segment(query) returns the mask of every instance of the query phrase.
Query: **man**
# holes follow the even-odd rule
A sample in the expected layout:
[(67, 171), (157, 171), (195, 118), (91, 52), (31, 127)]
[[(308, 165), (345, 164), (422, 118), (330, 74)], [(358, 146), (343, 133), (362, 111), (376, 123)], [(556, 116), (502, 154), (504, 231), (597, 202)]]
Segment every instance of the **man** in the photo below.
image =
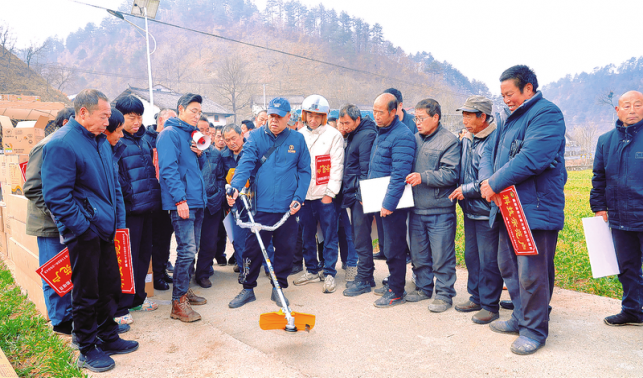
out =
[(158, 138), (157, 145), (159, 160), (159, 168), (163, 210), (169, 210), (177, 244), (177, 257), (174, 269), (171, 318), (187, 322), (199, 321), (201, 317), (190, 305), (203, 305), (208, 302), (205, 298), (197, 296), (189, 287), (191, 276), (191, 267), (193, 266), (196, 253), (199, 249), (203, 215), (207, 194), (200, 166), (204, 165), (204, 157), (191, 140), (192, 133), (198, 130), (196, 126), (201, 115), (202, 96), (196, 94), (188, 93), (180, 97), (177, 106), (178, 118), (168, 118), (164, 129)]
[[(338, 220), (333, 200), (339, 194), (343, 172), (343, 162), (344, 158), (343, 139), (341, 133), (327, 123), (327, 118), (330, 108), (326, 99), (318, 95), (311, 95), (302, 102), (302, 119), (307, 126), (298, 131), (304, 136), (310, 155), (312, 177), (306, 196), (306, 200), (300, 214), (303, 232), (303, 253), (307, 271), (293, 282), (296, 286), (316, 282), (324, 281), (322, 293), (333, 293), (336, 289), (335, 276), (337, 272), (335, 268), (338, 257)], [(318, 263), (316, 238), (318, 222), (324, 239), (323, 258), (323, 270), (320, 274)]]
[[(231, 181), (237, 166), (244, 153), (243, 150), (246, 140), (240, 127), (236, 125), (228, 125), (223, 129), (224, 141), (228, 147), (222, 151), (221, 155), (224, 173), (228, 182), (231, 183)], [(245, 247), (246, 239), (251, 236), (249, 231), (238, 226), (233, 222), (233, 242), (234, 254), (230, 260), (234, 260), (234, 272), (241, 272), (243, 261), (243, 252)], [(244, 220), (247, 221), (244, 213)]]
[[(45, 203), (43, 196), (41, 175), (43, 147), (52, 139), (50, 135), (36, 145), (29, 154), (29, 160), (26, 172), (26, 180), (24, 186), (24, 194), (29, 200), (27, 207), (28, 214), (26, 228), (26, 233), (37, 237), (39, 257), (39, 262), (41, 266), (65, 248), (60, 239), (58, 230)], [(72, 334), (72, 316), (71, 293), (68, 293), (61, 297), (43, 280), (43, 292), (49, 318), (55, 332), (68, 335)], [(75, 115), (73, 107), (66, 107), (58, 113), (54, 122), (55, 128), (51, 135), (68, 123), (69, 119)]]
[[(535, 73), (528, 66), (518, 65), (505, 70), (500, 78), (502, 96), (511, 113), (493, 139), (487, 143), (480, 166), (480, 178), (490, 177), (481, 183), (481, 195), (488, 201), (494, 201), (490, 215), (490, 224), (500, 222), (498, 258), (499, 268), (515, 308), (509, 321), (496, 321), (490, 324), (491, 329), (496, 332), (521, 335), (512, 343), (511, 352), (518, 354), (531, 354), (544, 346), (548, 333), (549, 312), (548, 307), (554, 288), (554, 257), (558, 233), (564, 226), (564, 194), (563, 189), (567, 176), (564, 165), (565, 129), (563, 114), (557, 106), (543, 98), (542, 93), (537, 91), (538, 83)], [(528, 256), (516, 256), (504, 223), (498, 212), (499, 192), (512, 185), (515, 186), (538, 251), (538, 255)]]
[(403, 123), (410, 129), (413, 134), (417, 133), (418, 129), (414, 121), (413, 116), (409, 114), (404, 110), (403, 105), (403, 97), (400, 91), (395, 88), (389, 88), (382, 93), (389, 93), (395, 96), (398, 102), (398, 107), (396, 113), (398, 116), (399, 120)]
[(328, 124), (329, 125), (336, 129), (338, 129), (337, 124), (337, 118), (335, 117), (329, 117), (327, 122)]
[(620, 272), (618, 276), (623, 288), (622, 309), (620, 313), (605, 318), (604, 322), (609, 326), (643, 325), (643, 281), (641, 274), (643, 223), (640, 216), (643, 212), (643, 190), (640, 184), (643, 172), (640, 160), (643, 156), (643, 137), (638, 136), (643, 127), (643, 94), (637, 91), (629, 91), (621, 96), (616, 110), (618, 117), (615, 129), (599, 137), (595, 154), (590, 205), (596, 216), (601, 216), (610, 225)]
[(339, 113), (339, 128), (341, 132), (347, 133), (344, 159), (342, 212), (349, 208), (351, 212), (351, 224), (347, 231), (352, 237), (358, 258), (358, 262), (354, 282), (342, 293), (346, 296), (355, 296), (372, 291), (370, 287), (375, 287), (374, 276), (373, 247), (371, 237), (371, 229), (373, 221), (373, 214), (364, 214), (360, 189), (359, 181), (368, 178), (371, 151), (377, 134), (377, 129), (372, 120), (367, 117), (362, 118), (359, 108), (351, 104), (341, 106)]
[[(209, 276), (213, 273), (213, 262), (217, 254), (218, 233), (222, 219), (222, 207), (224, 196), (225, 177), (221, 157), (220, 151), (211, 144), (203, 153), (205, 160), (201, 170), (206, 190), (207, 199), (203, 217), (200, 246), (195, 271), (195, 280), (198, 285), (204, 288), (208, 288), (212, 286)], [(204, 135), (208, 135), (210, 131), (210, 123), (206, 118), (202, 116), (198, 123), (198, 128)]]
[[(269, 118), (267, 126), (253, 131), (237, 167), (231, 185), (235, 193), (227, 197), (229, 206), (234, 205), (240, 191), (256, 169), (256, 213), (253, 220), (264, 225), (275, 225), (288, 210), (292, 216), (299, 211), (309, 186), (311, 176), (310, 167), (310, 157), (303, 135), (288, 128), (287, 124), (291, 115), (290, 103), (284, 98), (276, 98), (271, 100), (267, 111)], [(279, 284), (283, 289), (288, 287), (287, 277), (291, 270), (298, 226), (295, 217), (291, 217), (275, 231), (261, 231), (260, 236), (265, 247), (273, 241), (276, 252), (273, 265)], [(252, 235), (247, 238), (243, 257), (244, 265), (248, 265), (249, 269), (243, 280), (243, 289), (229, 304), (229, 308), (237, 308), (256, 299), (253, 288), (257, 286), (256, 282), (263, 259), (256, 236)], [(270, 298), (283, 308), (274, 286)]]
[(377, 308), (389, 307), (405, 303), (406, 247), (406, 241), (407, 229), (406, 225), (407, 209), (397, 209), (398, 203), (403, 193), (406, 179), (411, 172), (415, 155), (416, 141), (409, 129), (397, 117), (398, 102), (394, 95), (387, 93), (382, 93), (375, 101), (373, 109), (378, 134), (371, 153), (369, 168), (368, 179), (384, 177), (391, 177), (380, 212), (374, 215), (379, 228), (383, 231), (379, 234), (384, 248), (390, 275), (387, 285), (375, 291), (376, 295), (383, 295), (374, 304)]
[(97, 90), (85, 89), (78, 94), (74, 100), (75, 118), (71, 118), (66, 126), (53, 135), (43, 149), (42, 179), (45, 204), (55, 219), (62, 239), (68, 248), (72, 272), (72, 283), (76, 289), (72, 290), (72, 309), (74, 329), (80, 352), (78, 365), (95, 372), (107, 371), (116, 365), (109, 355), (134, 352), (138, 347), (137, 341), (126, 341), (119, 338), (117, 325), (113, 319), (116, 308), (115, 298), (120, 295), (120, 277), (114, 242), (116, 228), (125, 228), (125, 210), (120, 186), (113, 162), (111, 148), (103, 133), (108, 124), (111, 111), (107, 97)]
[[(171, 240), (173, 231), (172, 223), (170, 218), (169, 211), (159, 209), (153, 218), (152, 251), (153, 284), (155, 290), (159, 290), (164, 291), (169, 289), (169, 283), (173, 282), (172, 278), (167, 274), (167, 270), (173, 271), (173, 267), (169, 261)], [(146, 128), (146, 132), (144, 138), (157, 153), (156, 144), (159, 133), (163, 131), (165, 123), (167, 119), (177, 117), (176, 113), (173, 109), (163, 108), (157, 115), (157, 121), (156, 125), (151, 125)], [(155, 167), (158, 171), (158, 160)]]
[(455, 238), (456, 226), (455, 204), (447, 197), (456, 188), (459, 170), (460, 146), (457, 138), (441, 125), (441, 108), (438, 102), (432, 99), (424, 99), (417, 104), (415, 110), (418, 132), (415, 136), (417, 146), (413, 172), (407, 176), (407, 182), (413, 186), (414, 207), (410, 215), (409, 230), (413, 271), (416, 277), (416, 290), (407, 295), (406, 301), (414, 302), (430, 299), (435, 285), (436, 298), (427, 308), (432, 312), (444, 312), (452, 306), (452, 298), (456, 295), (454, 285), (456, 278)]
[(221, 152), (226, 148), (226, 144), (223, 135), (222, 130), (223, 132), (223, 126), (215, 126), (213, 131), (211, 134), (212, 136), (212, 142), (215, 148)]
[(479, 167), (483, 152), (491, 136), (496, 131), (496, 125), (491, 117), (493, 102), (483, 96), (475, 95), (468, 98), (463, 106), (455, 111), (462, 111), (463, 123), (467, 129), (462, 139), (462, 153), (460, 164), (459, 187), (449, 195), (450, 200), (458, 199), (464, 215), (465, 249), (464, 255), (468, 273), (467, 290), (471, 296), (469, 300), (454, 307), (458, 312), (478, 312), (471, 317), (473, 322), (479, 324), (487, 324), (499, 318), (499, 300), (502, 292), (503, 282), (499, 271), (497, 258), (498, 244), (498, 221), (493, 226), (489, 225), (490, 204), (480, 196), (480, 181)]
[(255, 129), (255, 123), (254, 125), (253, 121), (247, 120), (243, 120), (241, 126), (242, 134), (246, 139), (249, 135), (250, 131), (251, 131)]
[(149, 266), (152, 252), (153, 218), (156, 211), (160, 210), (161, 193), (153, 161), (153, 151), (149, 143), (143, 139), (146, 129), (142, 127), (143, 103), (133, 95), (128, 95), (117, 99), (114, 107), (124, 115), (123, 134), (121, 143), (124, 147), (119, 160), (119, 178), (126, 210), (126, 225), (129, 230), (135, 287), (136, 294), (123, 294), (119, 301), (115, 319), (118, 324), (132, 323), (132, 318), (128, 310), (141, 311), (152, 311), (157, 309), (158, 305), (148, 299), (145, 290), (145, 280)]
[(254, 128), (257, 129), (265, 125), (268, 119), (268, 116), (267, 111), (262, 109), (256, 115), (253, 122), (254, 124)]

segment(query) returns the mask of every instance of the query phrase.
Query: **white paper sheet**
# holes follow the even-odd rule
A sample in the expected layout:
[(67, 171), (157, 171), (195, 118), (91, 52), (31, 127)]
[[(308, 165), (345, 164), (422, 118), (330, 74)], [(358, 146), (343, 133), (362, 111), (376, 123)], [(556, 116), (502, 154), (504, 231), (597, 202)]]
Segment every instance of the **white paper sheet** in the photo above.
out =
[(233, 233), (233, 225), (235, 221), (234, 217), (231, 210), (225, 218), (224, 218), (223, 222), (227, 235), (227, 236), (231, 243), (232, 243), (234, 238)]
[(616, 256), (611, 230), (602, 217), (591, 217), (582, 219), (586, 239), (587, 247), (591, 265), (593, 278), (598, 278), (607, 276), (616, 275), (620, 273)]
[[(389, 177), (385, 177), (360, 181), (361, 194), (362, 196), (364, 213), (371, 213), (380, 212), (387, 190), (390, 180), (390, 175)], [(410, 184), (406, 184), (404, 190), (403, 194), (397, 206), (397, 209), (414, 207), (412, 188)]]

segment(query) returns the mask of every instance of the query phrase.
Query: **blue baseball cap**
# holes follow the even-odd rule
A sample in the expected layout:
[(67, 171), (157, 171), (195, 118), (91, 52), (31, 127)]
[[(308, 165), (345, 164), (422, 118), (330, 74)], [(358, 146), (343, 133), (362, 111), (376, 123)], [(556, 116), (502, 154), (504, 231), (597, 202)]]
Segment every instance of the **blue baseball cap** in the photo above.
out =
[(291, 110), (290, 102), (284, 98), (278, 97), (271, 100), (268, 106), (267, 114), (271, 115), (272, 114), (276, 114), (282, 117), (286, 116)]

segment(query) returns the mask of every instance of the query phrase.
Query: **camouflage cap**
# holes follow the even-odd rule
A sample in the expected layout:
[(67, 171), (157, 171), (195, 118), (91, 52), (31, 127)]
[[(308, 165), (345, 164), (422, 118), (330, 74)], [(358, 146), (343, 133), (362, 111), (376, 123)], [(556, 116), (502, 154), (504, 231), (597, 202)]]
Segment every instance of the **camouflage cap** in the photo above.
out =
[(463, 111), (475, 113), (480, 112), (490, 115), (492, 113), (493, 103), (490, 99), (480, 95), (473, 95), (468, 98), (463, 105), (455, 111)]

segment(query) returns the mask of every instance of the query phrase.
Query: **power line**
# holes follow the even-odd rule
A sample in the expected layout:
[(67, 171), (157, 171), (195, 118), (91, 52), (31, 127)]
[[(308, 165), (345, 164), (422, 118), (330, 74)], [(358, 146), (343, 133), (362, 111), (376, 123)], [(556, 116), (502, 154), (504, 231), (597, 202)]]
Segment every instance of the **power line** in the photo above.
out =
[[(363, 74), (370, 75), (399, 82), (416, 87), (426, 88), (418, 83), (409, 82), (396, 78), (388, 76), (337, 64), (280, 50), (247, 42), (234, 39), (227, 37), (177, 25), (153, 19), (148, 19), (148, 21), (175, 28), (192, 32), (203, 35), (220, 39), (231, 42), (280, 54), (313, 62), (330, 66), (341, 69)], [(105, 10), (109, 12), (119, 13), (125, 15), (121, 12), (107, 8), (75, 0), (68, 0), (76, 3), (96, 8)], [(454, 95), (468, 96), (469, 94), (457, 92), (449, 90), (441, 90)], [(129, 14), (125, 14), (131, 17), (142, 19), (145, 17)]]

